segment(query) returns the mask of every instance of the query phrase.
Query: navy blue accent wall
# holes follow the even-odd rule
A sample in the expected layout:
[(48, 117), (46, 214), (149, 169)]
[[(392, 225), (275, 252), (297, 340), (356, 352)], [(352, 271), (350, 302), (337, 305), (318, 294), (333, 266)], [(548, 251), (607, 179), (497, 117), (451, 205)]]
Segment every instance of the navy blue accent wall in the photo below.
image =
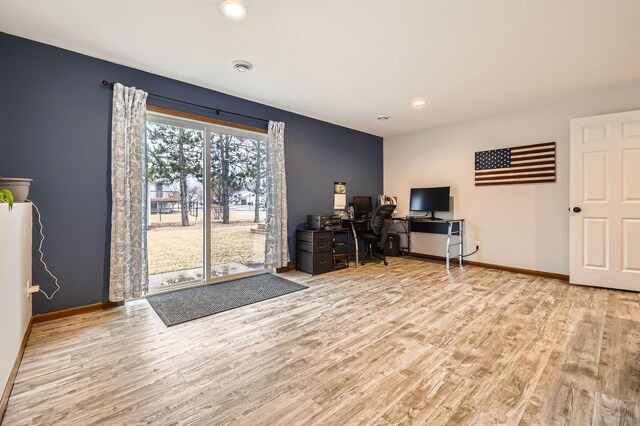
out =
[[(295, 260), (295, 226), (305, 221), (308, 213), (329, 212), (333, 209), (333, 181), (347, 181), (348, 196), (380, 194), (383, 188), (383, 169), (382, 138), (178, 81), (9, 35), (0, 32), (0, 85), (0, 175), (34, 178), (30, 197), (40, 208), (46, 233), (45, 258), (50, 268), (59, 278), (62, 290), (49, 302), (40, 293), (34, 297), (34, 313), (44, 313), (108, 300), (110, 181), (110, 123), (112, 91), (99, 83), (104, 79), (142, 88), (146, 91), (187, 101), (286, 123), (285, 137), (289, 212), (289, 240), (291, 255)], [(49, 291), (54, 287), (34, 258), (33, 280)], [(205, 115), (206, 111), (186, 108), (175, 103), (172, 108)], [(221, 116), (223, 120), (238, 121), (230, 116)], [(259, 127), (259, 122), (245, 122)]]

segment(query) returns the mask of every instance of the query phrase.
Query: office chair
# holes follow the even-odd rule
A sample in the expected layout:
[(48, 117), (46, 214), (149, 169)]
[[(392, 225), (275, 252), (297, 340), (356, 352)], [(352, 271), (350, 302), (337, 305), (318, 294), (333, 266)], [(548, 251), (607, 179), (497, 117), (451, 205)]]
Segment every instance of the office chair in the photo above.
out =
[[(389, 233), (389, 227), (392, 221), (391, 217), (397, 205), (386, 204), (388, 205), (382, 205), (377, 208), (370, 222), (370, 228), (367, 232), (362, 232), (357, 236), (361, 239), (364, 240), (367, 245), (367, 250), (361, 261), (361, 265), (364, 265), (366, 257), (373, 261), (372, 257), (376, 257), (383, 261), (385, 266), (388, 265), (384, 251), (384, 247), (387, 241)], [(379, 253), (374, 252), (373, 249), (374, 244), (380, 249)]]

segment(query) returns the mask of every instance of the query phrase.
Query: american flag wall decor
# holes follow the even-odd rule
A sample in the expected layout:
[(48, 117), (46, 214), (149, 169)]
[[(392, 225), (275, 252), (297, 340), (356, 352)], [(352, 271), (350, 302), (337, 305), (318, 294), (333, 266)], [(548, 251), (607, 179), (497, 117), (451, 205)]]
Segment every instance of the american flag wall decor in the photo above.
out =
[(475, 152), (475, 186), (514, 184), (556, 182), (556, 142), (544, 143), (507, 148)]

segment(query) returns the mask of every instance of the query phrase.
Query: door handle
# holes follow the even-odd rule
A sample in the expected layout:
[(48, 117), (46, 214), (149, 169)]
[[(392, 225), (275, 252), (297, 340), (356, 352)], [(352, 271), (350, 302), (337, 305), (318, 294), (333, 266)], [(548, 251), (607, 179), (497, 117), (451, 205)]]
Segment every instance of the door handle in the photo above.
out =
[(572, 209), (574, 213), (579, 213), (581, 212), (581, 208), (579, 207), (575, 207)]

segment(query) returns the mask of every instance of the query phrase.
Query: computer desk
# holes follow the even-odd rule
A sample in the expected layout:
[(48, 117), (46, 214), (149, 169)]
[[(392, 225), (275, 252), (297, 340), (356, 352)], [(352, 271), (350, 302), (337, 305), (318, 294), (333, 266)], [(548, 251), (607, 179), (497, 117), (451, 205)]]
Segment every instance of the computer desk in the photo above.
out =
[[(451, 219), (435, 220), (422, 216), (408, 216), (404, 217), (392, 217), (393, 222), (405, 222), (409, 226), (404, 228), (407, 236), (407, 256), (411, 256), (411, 232), (440, 234), (447, 235), (445, 261), (447, 270), (450, 270), (451, 252), (451, 246), (459, 246), (459, 251), (457, 255), (459, 266), (463, 266), (464, 230), (465, 219)], [(342, 220), (343, 227), (347, 227), (347, 222), (353, 236), (356, 267), (360, 266), (359, 259), (359, 246), (357, 232), (359, 230), (364, 231), (368, 229), (370, 221), (368, 218), (360, 219), (351, 218)], [(454, 236), (458, 237), (458, 242), (451, 242)]]
[[(450, 270), (450, 263), (451, 255), (450, 251), (452, 246), (459, 246), (458, 262), (461, 267), (463, 264), (464, 230), (465, 219), (451, 219), (435, 220), (422, 216), (408, 216), (392, 218), (396, 221), (400, 222), (405, 221), (409, 226), (404, 229), (407, 236), (407, 256), (411, 255), (411, 232), (424, 233), (429, 233), (447, 235), (446, 246), (446, 269)], [(452, 243), (452, 236), (458, 236), (458, 242)]]

